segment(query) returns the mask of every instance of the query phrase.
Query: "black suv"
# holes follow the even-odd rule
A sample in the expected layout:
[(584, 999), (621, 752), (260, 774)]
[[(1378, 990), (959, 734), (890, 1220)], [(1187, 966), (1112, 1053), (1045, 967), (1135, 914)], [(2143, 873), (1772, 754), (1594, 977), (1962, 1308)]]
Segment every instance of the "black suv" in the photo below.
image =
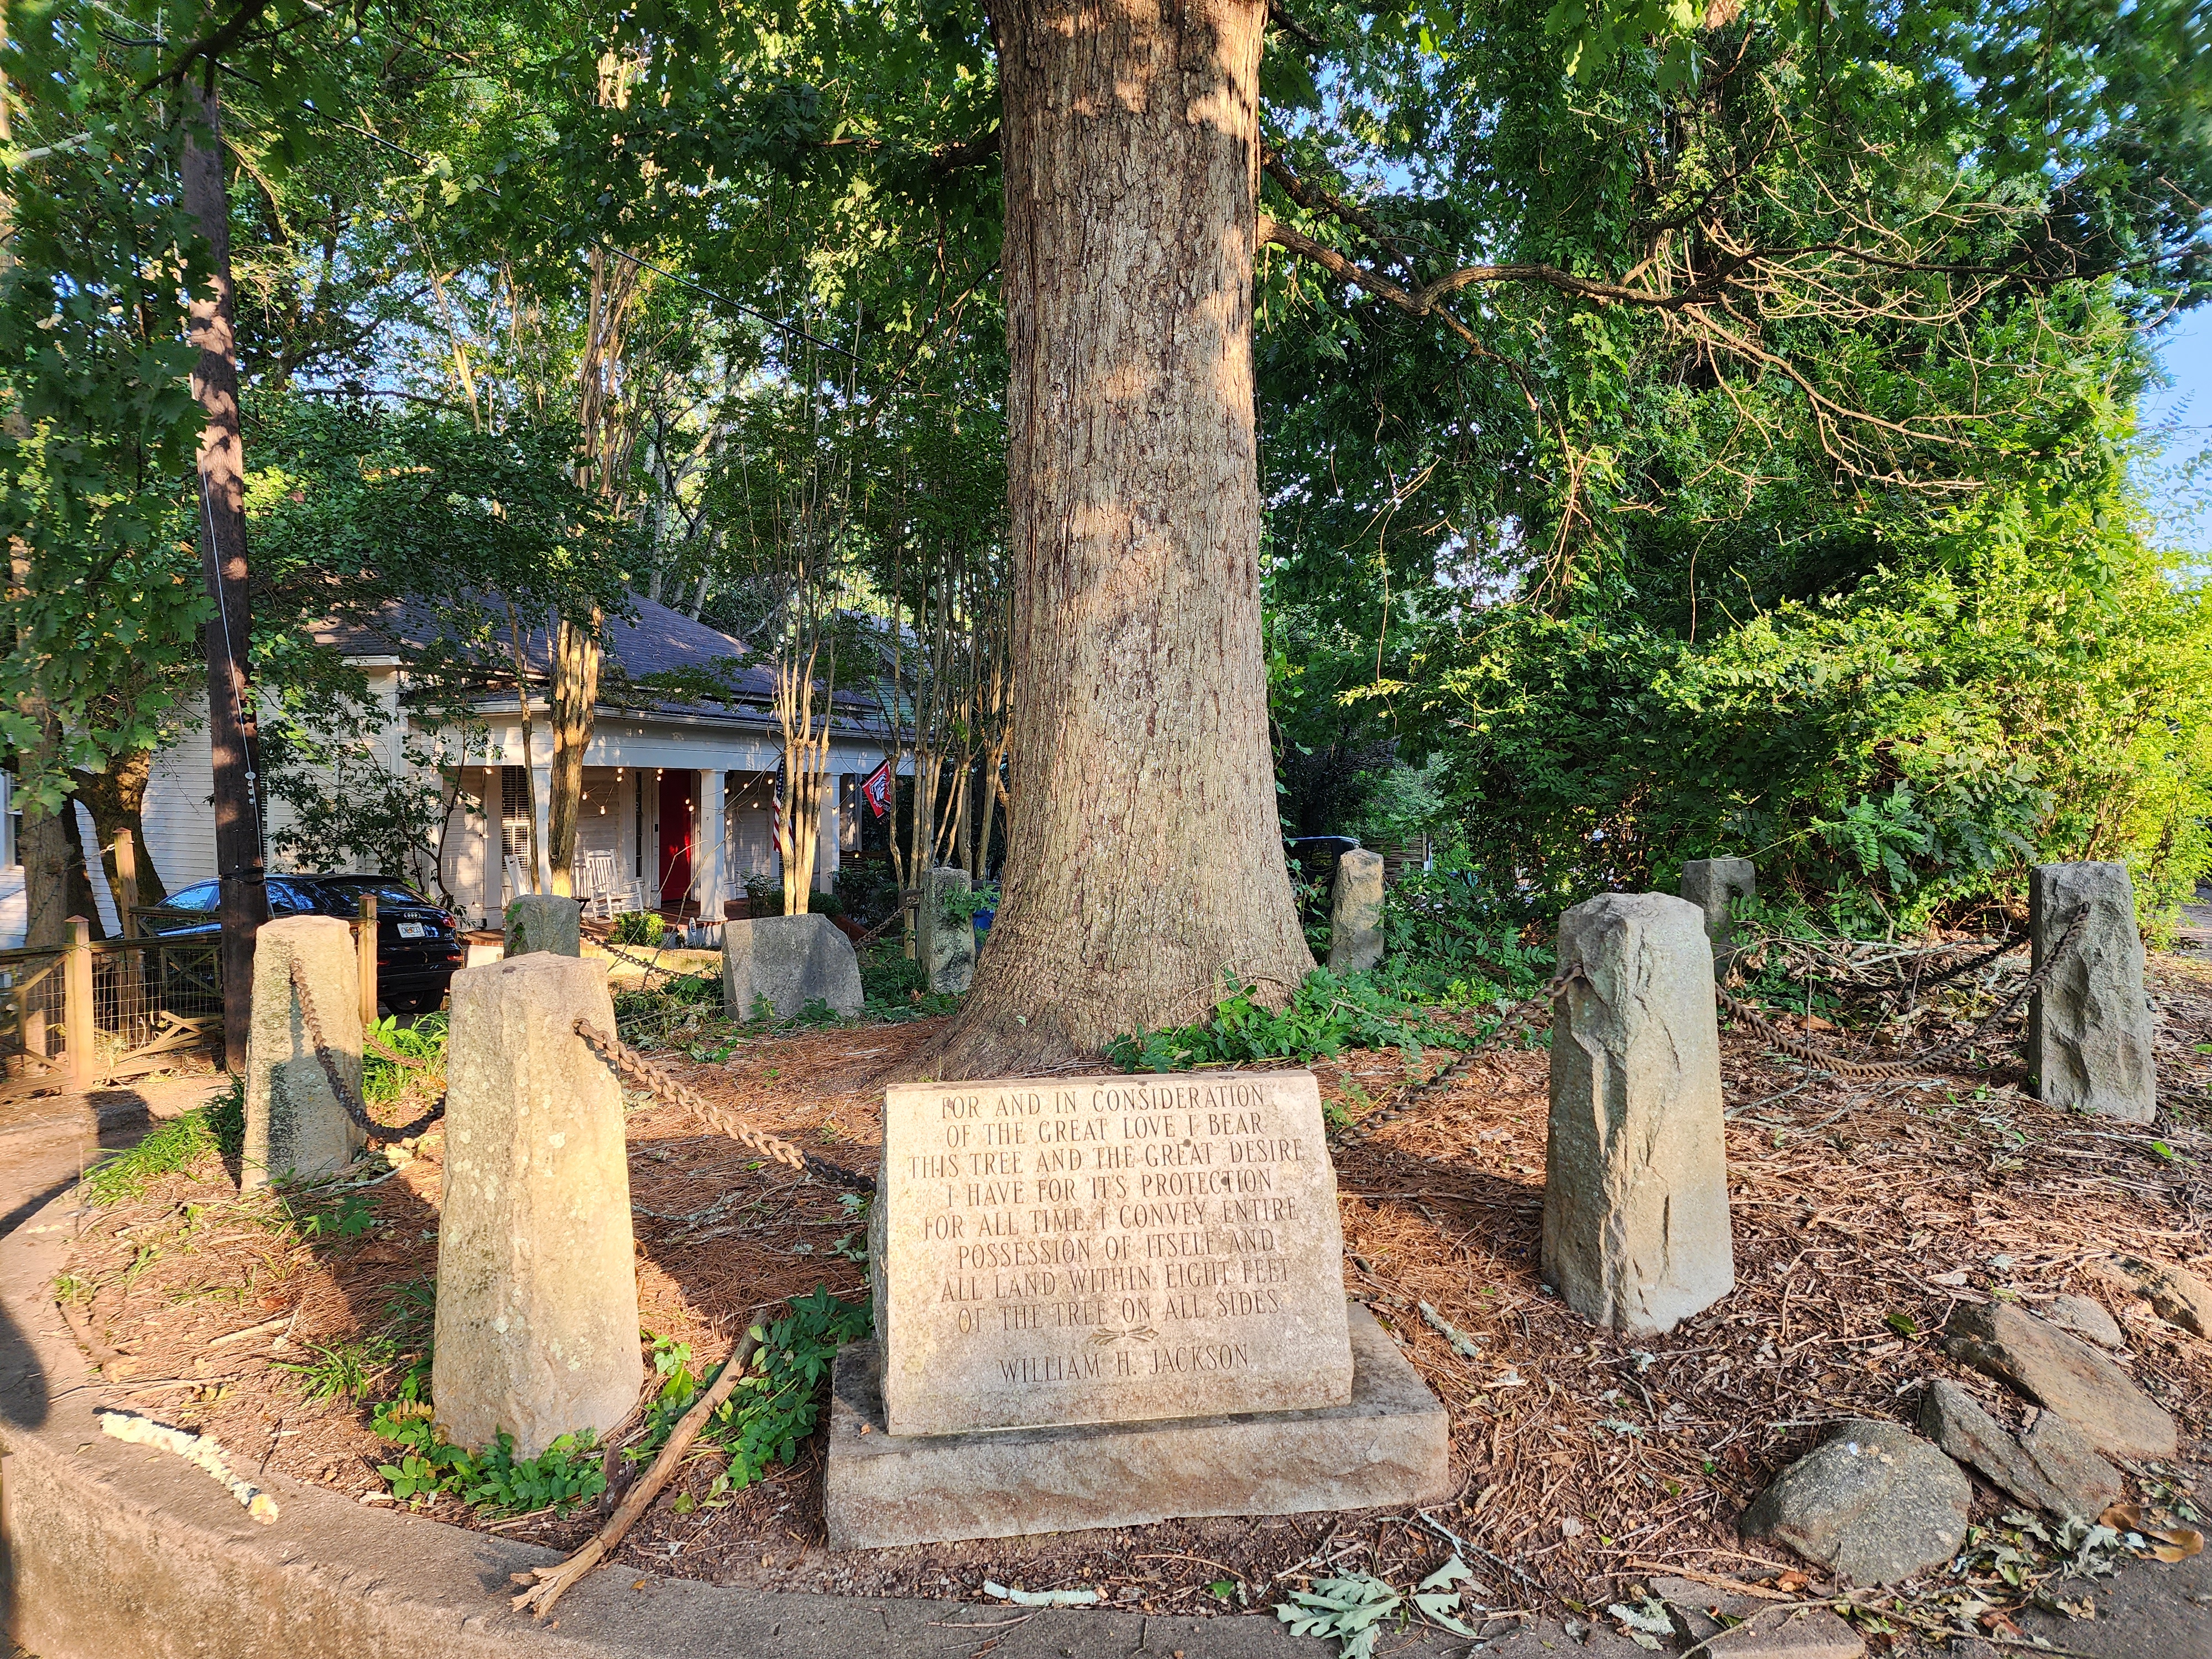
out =
[[(465, 955), (453, 917), (397, 878), (374, 875), (283, 875), (265, 878), (270, 917), (314, 914), (355, 921), (362, 895), (373, 892), (378, 905), (378, 994), (380, 1005), (397, 1013), (436, 1009), (443, 1001), (453, 974), (462, 965)], [(165, 910), (204, 913), (205, 921), (183, 915), (148, 916), (148, 931), (183, 940), (215, 939), (220, 884), (207, 880), (169, 896)]]

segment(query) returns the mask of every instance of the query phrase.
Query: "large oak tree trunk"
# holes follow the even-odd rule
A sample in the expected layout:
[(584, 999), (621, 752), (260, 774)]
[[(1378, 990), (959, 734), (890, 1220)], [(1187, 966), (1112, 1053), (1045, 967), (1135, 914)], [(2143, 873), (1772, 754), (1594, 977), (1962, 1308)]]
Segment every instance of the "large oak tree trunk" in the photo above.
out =
[(1011, 530), (1016, 578), (1014, 786), (1004, 896), (969, 1000), (930, 1065), (945, 1079), (1014, 1071), (1096, 1050), (1117, 1032), (1200, 1018), (1232, 980), (1279, 1003), (1312, 968), (1287, 880), (1269, 744), (1256, 552), (1260, 526), (1250, 333), (1263, 0), (1004, 0), (994, 15), (1003, 93)]

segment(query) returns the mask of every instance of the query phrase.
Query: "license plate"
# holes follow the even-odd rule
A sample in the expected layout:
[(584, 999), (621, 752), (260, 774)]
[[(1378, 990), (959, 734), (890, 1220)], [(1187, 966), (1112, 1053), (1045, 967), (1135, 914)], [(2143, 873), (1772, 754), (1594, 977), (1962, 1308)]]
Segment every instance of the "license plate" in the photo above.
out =
[(419, 922), (401, 921), (398, 925), (398, 933), (400, 938), (407, 939), (418, 939), (425, 937), (427, 931), (426, 926)]

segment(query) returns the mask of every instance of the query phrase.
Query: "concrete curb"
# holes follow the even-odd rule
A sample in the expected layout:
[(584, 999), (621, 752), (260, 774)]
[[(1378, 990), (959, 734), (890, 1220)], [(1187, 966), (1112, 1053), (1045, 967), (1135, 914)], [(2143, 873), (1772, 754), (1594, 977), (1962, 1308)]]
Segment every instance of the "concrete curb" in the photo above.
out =
[[(538, 1626), (506, 1607), (507, 1574), (557, 1559), (546, 1550), (358, 1504), (272, 1474), (264, 1481), (282, 1509), (275, 1525), (258, 1526), (211, 1480), (173, 1456), (104, 1437), (92, 1417), (98, 1390), (46, 1293), (70, 1236), (67, 1194), (0, 1241), (0, 1629), (37, 1659), (479, 1659), (528, 1653), (534, 1659), (637, 1659), (673, 1654), (769, 1659), (854, 1659), (854, 1655), (969, 1655), (995, 1638), (992, 1659), (1088, 1654), (1205, 1659), (1320, 1659), (1322, 1644), (1288, 1636), (1273, 1617), (1170, 1619), (1103, 1610), (1021, 1611), (962, 1602), (758, 1592), (648, 1576), (622, 1566), (599, 1571), (563, 1599), (551, 1624)], [(1441, 1654), (1466, 1645), (1416, 1641), (1398, 1654)]]

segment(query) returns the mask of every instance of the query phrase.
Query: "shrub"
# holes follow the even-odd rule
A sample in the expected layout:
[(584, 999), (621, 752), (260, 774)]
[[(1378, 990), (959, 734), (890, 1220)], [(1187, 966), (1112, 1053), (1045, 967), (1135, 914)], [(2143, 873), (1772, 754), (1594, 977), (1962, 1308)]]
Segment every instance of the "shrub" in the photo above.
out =
[(659, 947), (667, 927), (662, 917), (654, 911), (633, 911), (621, 914), (615, 918), (612, 935), (617, 944)]
[(1318, 969), (1303, 981), (1285, 1010), (1273, 1012), (1255, 1000), (1255, 987), (1238, 988), (1217, 1004), (1211, 1020), (1180, 1028), (1124, 1034), (1107, 1044), (1106, 1058), (1126, 1070), (1170, 1071), (1201, 1065), (1287, 1059), (1307, 1060), (1334, 1054), (1345, 1048), (1396, 1047), (1413, 1055), (1427, 1044), (1452, 1048), (1469, 1046), (1466, 1036), (1438, 1022), (1426, 1009), (1360, 974), (1339, 979)]

